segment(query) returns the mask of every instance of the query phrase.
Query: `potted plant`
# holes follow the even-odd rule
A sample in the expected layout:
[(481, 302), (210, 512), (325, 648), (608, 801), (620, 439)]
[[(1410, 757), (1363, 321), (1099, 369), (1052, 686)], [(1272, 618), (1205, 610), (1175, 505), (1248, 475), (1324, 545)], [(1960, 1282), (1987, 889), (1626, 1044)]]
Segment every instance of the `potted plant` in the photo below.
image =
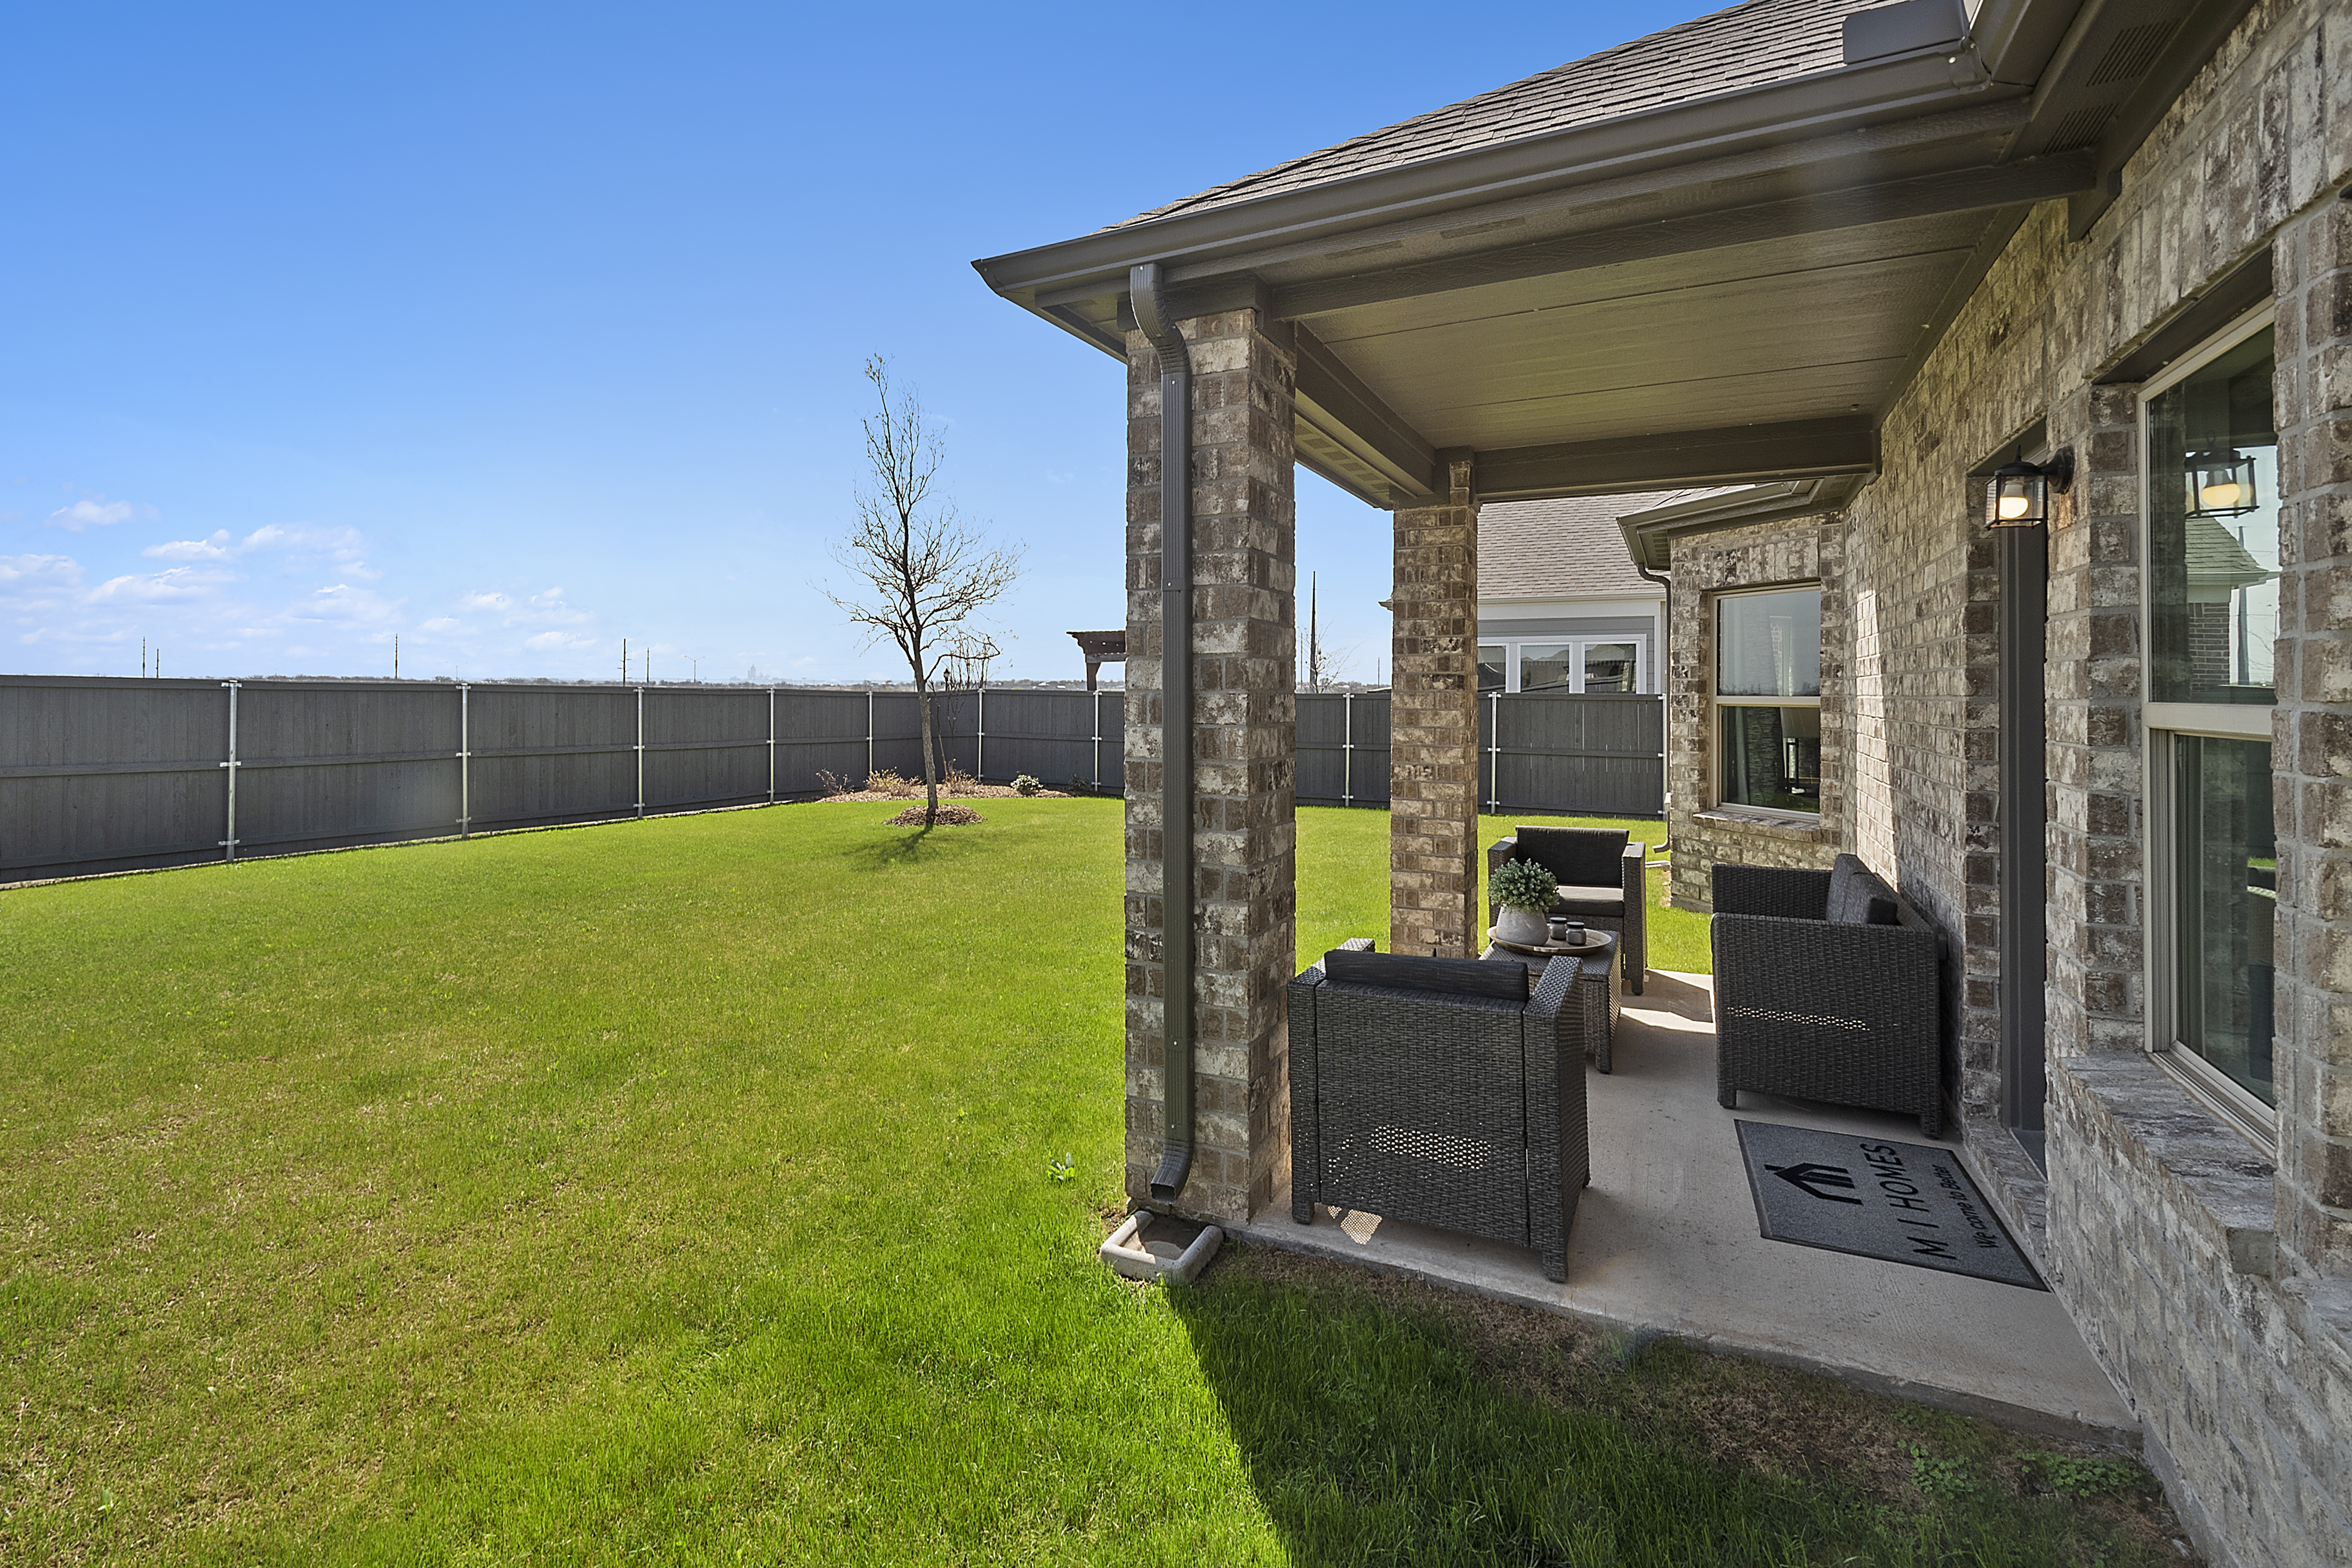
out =
[(1495, 910), (1494, 936), (1497, 941), (1527, 946), (1542, 946), (1549, 939), (1548, 917), (1558, 897), (1558, 879), (1549, 869), (1527, 859), (1512, 859), (1496, 871), (1490, 882), (1490, 900)]

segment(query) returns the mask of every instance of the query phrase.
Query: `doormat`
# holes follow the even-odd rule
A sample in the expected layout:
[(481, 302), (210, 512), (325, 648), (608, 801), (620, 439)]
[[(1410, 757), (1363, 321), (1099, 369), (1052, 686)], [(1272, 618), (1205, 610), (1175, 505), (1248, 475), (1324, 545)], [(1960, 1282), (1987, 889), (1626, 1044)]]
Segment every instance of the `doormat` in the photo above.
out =
[(1743, 1121), (1736, 1123), (1763, 1237), (2041, 1289), (2046, 1289), (1949, 1148)]

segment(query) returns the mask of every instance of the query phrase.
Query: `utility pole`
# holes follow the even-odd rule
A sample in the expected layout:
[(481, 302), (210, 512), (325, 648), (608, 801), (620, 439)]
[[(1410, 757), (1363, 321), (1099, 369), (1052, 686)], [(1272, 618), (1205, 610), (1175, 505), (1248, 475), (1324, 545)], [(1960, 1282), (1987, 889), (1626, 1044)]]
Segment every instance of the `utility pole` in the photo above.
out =
[(625, 637), (622, 640), (622, 649), (620, 673), (620, 679), (623, 684), (627, 684), (627, 640)]
[(142, 679), (146, 678), (148, 673), (148, 646), (147, 639), (142, 637)]
[(690, 666), (690, 683), (698, 683), (698, 656), (688, 656)]
[(400, 648), (400, 641), (399, 635), (395, 634), (394, 641), (393, 660), (393, 677), (396, 681), (399, 678)]

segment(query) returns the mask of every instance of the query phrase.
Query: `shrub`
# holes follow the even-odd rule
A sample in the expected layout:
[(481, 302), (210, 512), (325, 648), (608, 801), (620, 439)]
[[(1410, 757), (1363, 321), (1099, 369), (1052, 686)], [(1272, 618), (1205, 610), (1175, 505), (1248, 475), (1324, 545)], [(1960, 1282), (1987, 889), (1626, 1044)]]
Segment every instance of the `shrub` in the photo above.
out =
[(1093, 786), (1089, 779), (1084, 774), (1072, 774), (1065, 786), (1066, 790), (1073, 795), (1085, 796), (1091, 795)]
[(1024, 796), (1033, 796), (1042, 793), (1044, 786), (1034, 776), (1024, 773), (1013, 780), (1013, 786), (1018, 794)]
[(1541, 865), (1524, 859), (1513, 859), (1496, 871), (1489, 885), (1492, 901), (1499, 906), (1549, 913), (1557, 899), (1558, 882), (1554, 874)]
[(888, 769), (879, 769), (870, 773), (864, 785), (865, 792), (877, 794), (895, 798), (910, 798), (923, 792), (919, 782), (906, 780)]

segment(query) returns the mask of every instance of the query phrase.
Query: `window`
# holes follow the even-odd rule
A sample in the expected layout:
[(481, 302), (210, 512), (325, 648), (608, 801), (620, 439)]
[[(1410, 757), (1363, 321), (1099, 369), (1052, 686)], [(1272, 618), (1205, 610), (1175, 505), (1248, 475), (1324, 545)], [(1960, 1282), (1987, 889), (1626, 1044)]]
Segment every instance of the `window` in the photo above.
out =
[(2147, 944), (2151, 1046), (2258, 1144), (2274, 1140), (2273, 1053), (2273, 933), (2276, 882), (2270, 758), (2273, 653), (2278, 621), (2278, 445), (2272, 407), (2274, 338), (2264, 310), (2239, 323), (2207, 350), (2187, 356), (2143, 394), (2147, 754), (2151, 856), (2149, 907), (2157, 925)]
[(1649, 638), (1622, 633), (1605, 640), (1555, 636), (1524, 640), (1511, 638), (1478, 646), (1479, 693), (1633, 694), (1656, 690), (1648, 680)]
[(1505, 690), (1507, 656), (1505, 647), (1486, 644), (1477, 647), (1478, 691), (1482, 694)]
[(1589, 693), (1634, 693), (1637, 689), (1637, 649), (1633, 643), (1593, 643), (1585, 645), (1583, 652), (1583, 689)]
[(1716, 679), (1718, 801), (1723, 804), (1817, 816), (1820, 807), (1820, 590), (1810, 587), (1720, 595), (1717, 600)]
[(1517, 689), (1523, 692), (1571, 692), (1575, 689), (1574, 679), (1575, 650), (1570, 644), (1522, 644), (1519, 649), (1519, 682)]

